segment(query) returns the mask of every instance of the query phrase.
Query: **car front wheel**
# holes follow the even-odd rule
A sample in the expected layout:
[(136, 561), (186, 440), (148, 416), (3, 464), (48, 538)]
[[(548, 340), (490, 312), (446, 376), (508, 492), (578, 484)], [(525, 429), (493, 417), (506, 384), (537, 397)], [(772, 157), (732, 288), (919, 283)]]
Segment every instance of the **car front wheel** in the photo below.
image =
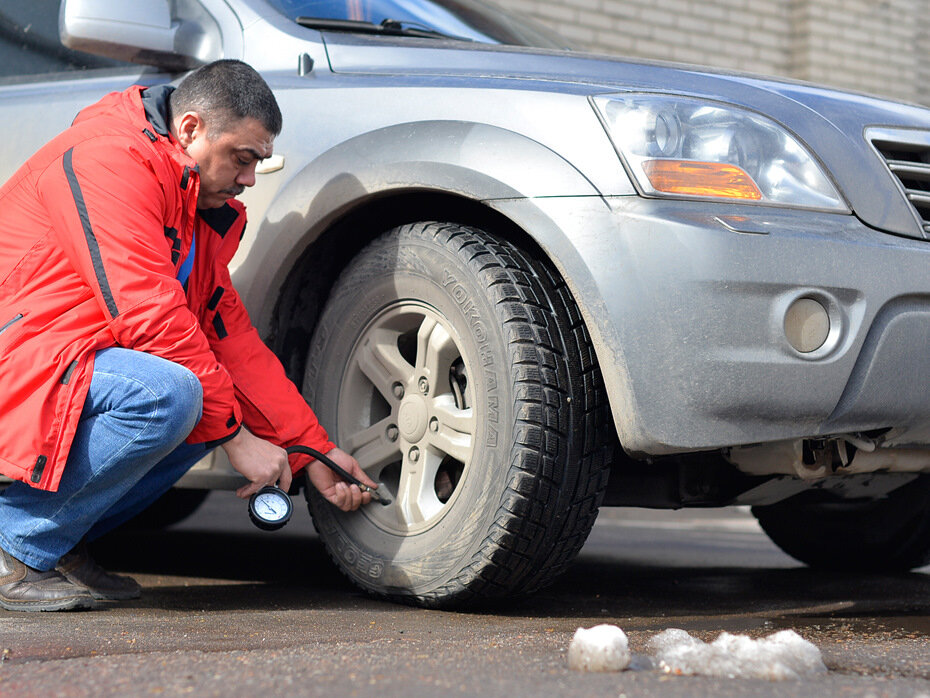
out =
[(344, 513), (330, 506), (310, 487), (306, 488), (314, 522), (332, 558), (355, 583), (375, 594), (433, 607), (533, 591), (564, 570), (580, 549), (593, 524), (606, 483), (609, 455), (615, 443), (600, 376), (587, 333), (564, 283), (538, 261), (481, 230), (453, 224), (419, 223), (391, 230), (362, 250), (337, 281), (312, 339), (304, 383), (305, 395), (334, 441), (354, 456), (392, 501), (387, 505), (370, 503), (357, 512)]

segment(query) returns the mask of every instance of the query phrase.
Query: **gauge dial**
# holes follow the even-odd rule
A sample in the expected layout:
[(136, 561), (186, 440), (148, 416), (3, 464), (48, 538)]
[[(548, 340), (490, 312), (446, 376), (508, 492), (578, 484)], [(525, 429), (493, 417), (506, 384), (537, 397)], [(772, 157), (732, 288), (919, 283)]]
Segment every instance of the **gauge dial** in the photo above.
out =
[(255, 525), (264, 530), (275, 530), (282, 527), (289, 521), (293, 507), (289, 496), (280, 488), (273, 486), (267, 486), (262, 488), (249, 499), (249, 512), (250, 518)]

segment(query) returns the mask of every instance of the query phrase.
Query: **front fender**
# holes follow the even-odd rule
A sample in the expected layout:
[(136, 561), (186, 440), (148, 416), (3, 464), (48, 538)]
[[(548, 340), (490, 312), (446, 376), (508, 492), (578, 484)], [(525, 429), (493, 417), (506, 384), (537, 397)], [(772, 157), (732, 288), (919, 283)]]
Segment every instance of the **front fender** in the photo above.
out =
[(415, 191), (435, 191), (478, 201), (602, 195), (588, 178), (563, 157), (538, 142), (509, 130), (483, 124), (449, 121), (431, 121), (400, 124), (372, 131), (338, 144), (305, 165), (279, 189), (258, 226), (253, 221), (235, 261), (234, 278), (257, 327), (268, 328), (278, 295), (296, 259), (334, 221), (368, 198)]

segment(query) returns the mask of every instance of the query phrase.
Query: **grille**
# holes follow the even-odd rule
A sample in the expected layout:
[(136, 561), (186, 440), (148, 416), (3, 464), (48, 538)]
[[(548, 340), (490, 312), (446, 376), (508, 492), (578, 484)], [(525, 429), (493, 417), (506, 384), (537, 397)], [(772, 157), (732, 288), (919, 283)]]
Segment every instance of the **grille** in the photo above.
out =
[(870, 129), (867, 135), (892, 172), (902, 185), (905, 196), (912, 205), (926, 235), (930, 236), (930, 132), (893, 129)]

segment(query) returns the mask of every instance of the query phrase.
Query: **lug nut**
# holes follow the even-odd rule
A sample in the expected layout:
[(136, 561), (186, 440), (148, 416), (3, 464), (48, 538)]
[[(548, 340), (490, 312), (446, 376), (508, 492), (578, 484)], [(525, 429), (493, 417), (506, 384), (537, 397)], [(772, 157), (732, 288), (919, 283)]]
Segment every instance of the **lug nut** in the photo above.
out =
[(392, 442), (396, 441), (399, 435), (398, 427), (394, 425), (387, 426), (386, 434), (387, 438)]
[(438, 432), (439, 426), (438, 418), (434, 417), (429, 420), (429, 427), (430, 431), (434, 432)]
[(393, 394), (398, 400), (403, 399), (405, 393), (404, 386), (399, 382), (395, 382), (392, 387)]
[(419, 449), (414, 446), (409, 450), (408, 455), (410, 462), (417, 462), (419, 458)]
[(421, 377), (418, 382), (418, 387), (421, 393), (427, 394), (429, 390), (429, 385), (428, 381), (426, 377)]

